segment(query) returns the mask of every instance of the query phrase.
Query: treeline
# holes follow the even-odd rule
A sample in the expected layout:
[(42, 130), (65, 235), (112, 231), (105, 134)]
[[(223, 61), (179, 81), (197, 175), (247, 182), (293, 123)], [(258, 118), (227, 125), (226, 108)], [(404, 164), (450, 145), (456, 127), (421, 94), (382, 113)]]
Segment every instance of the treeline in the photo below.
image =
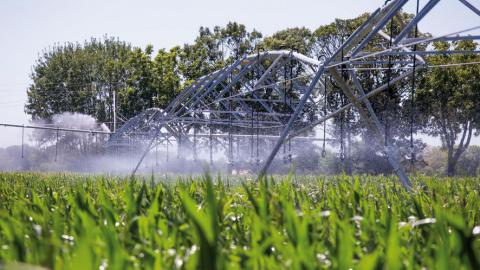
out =
[[(286, 29), (265, 37), (256, 30), (249, 31), (244, 25), (233, 22), (221, 27), (201, 27), (193, 43), (155, 51), (151, 45), (142, 49), (114, 38), (92, 39), (83, 43), (70, 43), (55, 46), (44, 51), (35, 64), (31, 75), (32, 83), (28, 90), (28, 100), (25, 109), (34, 119), (40, 118), (47, 119), (53, 115), (68, 111), (88, 114), (111, 126), (113, 117), (113, 96), (116, 95), (118, 117), (124, 121), (144, 110), (153, 107), (164, 108), (185, 87), (198, 78), (222, 67), (247, 54), (262, 50), (275, 50), (280, 49), (293, 50), (314, 58), (331, 55), (350, 34), (368, 17), (367, 13), (349, 20), (339, 20), (319, 27), (313, 31), (306, 28), (294, 28)], [(472, 138), (480, 130), (480, 65), (459, 66), (444, 68), (431, 68), (417, 72), (415, 78), (391, 86), (389, 90), (370, 99), (373, 106), (386, 128), (386, 137), (395, 143), (406, 158), (421, 158), (411, 153), (421, 153), (426, 144), (415, 138), (412, 149), (410, 143), (410, 131), (424, 133), (441, 138), (446, 155), (447, 164), (445, 171), (449, 176), (454, 174), (459, 160), (468, 148)], [(361, 122), (356, 110), (351, 110), (337, 116), (333, 122), (332, 135), (338, 138), (344, 135), (346, 160), (342, 163), (346, 172), (355, 172), (359, 170), (357, 160), (366, 161), (370, 164), (382, 164), (386, 162), (383, 152), (383, 143), (374, 140), (370, 130)], [(379, 69), (359, 72), (359, 79), (367, 91), (385, 83), (401, 71), (394, 69)], [(428, 59), (431, 64), (437, 65), (480, 61), (479, 56), (474, 54), (452, 55), (439, 54)], [(455, 43), (434, 43), (433, 48), (440, 51), (452, 48), (459, 50), (476, 50), (479, 46), (471, 40)], [(335, 110), (343, 104), (341, 91), (330, 91), (328, 98), (328, 110)], [(367, 50), (386, 50), (389, 43), (377, 36)], [(395, 17), (392, 26), (384, 31), (399, 34), (401, 25), (400, 18)], [(366, 165), (361, 170), (368, 171), (377, 165)], [(412, 15), (402, 14), (403, 19), (408, 19)], [(417, 86), (412, 96), (412, 83)], [(335, 90), (336, 86), (332, 84), (328, 86)], [(424, 50), (421, 45), (416, 50)], [(390, 59), (394, 61), (410, 59)], [(425, 36), (429, 33), (419, 33)]]
[(54, 46), (43, 51), (34, 65), (31, 77), (32, 83), (28, 90), (28, 99), (25, 111), (34, 118), (47, 119), (53, 115), (67, 111), (73, 111), (92, 115), (102, 122), (112, 122), (113, 114), (113, 92), (117, 94), (117, 108), (120, 115), (127, 119), (148, 108), (155, 107), (164, 108), (177, 93), (200, 77), (219, 69), (244, 55), (261, 50), (270, 50), (281, 49), (292, 50), (316, 58), (321, 54), (331, 53), (336, 45), (326, 46), (324, 44), (338, 44), (340, 39), (338, 27), (348, 25), (348, 29), (342, 29), (343, 32), (351, 32), (366, 18), (366, 14), (352, 20), (335, 22), (330, 25), (319, 27), (315, 32), (305, 28), (293, 28), (280, 31), (266, 38), (256, 30), (248, 31), (244, 25), (232, 22), (223, 27), (217, 26), (213, 28), (201, 27), (194, 43), (156, 51), (151, 44), (143, 49), (111, 37), (100, 39), (93, 38), (83, 43), (69, 43)]

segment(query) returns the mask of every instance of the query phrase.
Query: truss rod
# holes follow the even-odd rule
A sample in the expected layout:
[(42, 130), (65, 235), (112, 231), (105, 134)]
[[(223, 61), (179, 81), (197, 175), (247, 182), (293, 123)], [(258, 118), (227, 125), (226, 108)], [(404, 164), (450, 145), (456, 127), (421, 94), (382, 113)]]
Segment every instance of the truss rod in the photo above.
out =
[(474, 12), (479, 16), (480, 16), (480, 10), (478, 9), (468, 1), (466, 0), (458, 0), (461, 2), (470, 9)]
[[(440, 55), (461, 54), (480, 54), (480, 50), (473, 50), (469, 51), (414, 51), (404, 51), (400, 52), (394, 51), (387, 51), (380, 53), (375, 53), (375, 57), (382, 56), (404, 56), (417, 55), (415, 54), (422, 55)], [(359, 53), (358, 55), (362, 57), (363, 56), (368, 56), (374, 53), (366, 52), (364, 53)]]
[[(205, 123), (210, 123), (209, 118), (205, 119), (189, 117), (190, 118), (186, 118), (176, 119), (181, 123), (196, 123), (200, 124)], [(229, 120), (227, 119), (218, 119), (212, 118), (212, 124), (228, 124)], [(279, 122), (275, 121), (271, 121), (263, 120), (259, 123), (266, 124), (279, 124)], [(246, 123), (250, 123), (250, 121), (248, 120), (235, 120), (234, 124), (235, 123), (237, 124)]]
[[(380, 51), (371, 53), (370, 54), (358, 57), (357, 56), (348, 58), (348, 60), (334, 63), (336, 64), (331, 64), (331, 62), (329, 62), (329, 66), (325, 67), (327, 68), (336, 67), (343, 65), (349, 64), (353, 61), (360, 60), (371, 57), (379, 55), (383, 53), (390, 52), (401, 49), (404, 47), (408, 47), (423, 43), (435, 42), (436, 41), (442, 38), (447, 37), (458, 35), (467, 32), (469, 32), (480, 29), (480, 25), (474, 27), (455, 32), (440, 36), (436, 37), (429, 38), (419, 41), (412, 42), (410, 43), (401, 45)], [(420, 52), (421, 51), (416, 51), (416, 53)]]
[[(184, 137), (191, 137), (204, 138), (208, 138), (211, 136), (215, 138), (228, 138), (230, 134), (216, 133), (211, 133), (213, 134), (205, 133), (197, 133), (195, 134), (185, 134), (181, 136)], [(294, 138), (291, 139), (294, 140), (319, 141), (323, 141), (323, 138), (314, 137), (298, 136)], [(258, 137), (264, 139), (277, 139), (281, 137), (277, 135), (269, 135), (259, 134)], [(231, 134), (232, 137), (237, 138), (251, 138), (251, 134)], [(338, 139), (328, 138), (325, 139), (328, 141), (338, 141)], [(178, 138), (172, 137), (171, 141), (177, 141), (177, 139)], [(166, 135), (169, 133), (163, 133)]]
[(61, 131), (75, 132), (79, 133), (98, 134), (104, 134), (109, 135), (114, 133), (106, 131), (84, 130), (86, 129), (72, 129), (68, 128), (52, 127), (39, 126), (31, 125), (24, 125), (10, 124), (0, 123), (0, 126), (9, 127), (25, 128), (30, 129), (35, 129)]
[[(452, 63), (448, 64), (430, 65), (422, 65), (426, 68), (444, 68), (460, 66), (476, 65), (480, 64), (480, 62), (476, 61), (478, 62), (472, 62)], [(377, 67), (373, 68), (361, 68), (356, 67), (352, 68), (349, 68), (344, 70), (363, 71), (383, 70), (387, 70), (390, 68)], [(410, 70), (415, 68), (412, 66), (407, 66), (405, 67), (393, 67), (389, 69), (393, 70)], [(421, 64), (417, 64), (416, 67), (419, 68), (417, 67)]]
[[(227, 100), (238, 101), (255, 102), (261, 101), (265, 102), (278, 103), (284, 103), (284, 100), (274, 99), (264, 99), (258, 98), (260, 99), (243, 98), (230, 98)], [(293, 104), (295, 104), (299, 102), (292, 101)]]
[[(435, 41), (453, 41), (472, 40), (478, 40), (480, 39), (480, 35), (469, 35), (465, 36), (459, 36), (447, 37), (439, 38)], [(428, 38), (406, 38), (399, 42), (400, 45), (402, 45), (414, 42), (418, 42), (422, 43), (424, 42), (428, 42)]]
[[(206, 112), (214, 114), (214, 113), (219, 114), (228, 114), (245, 115), (245, 116), (249, 114), (249, 112), (241, 111), (234, 111), (216, 110), (195, 110), (192, 112), (197, 113), (199, 113)], [(258, 112), (259, 115), (274, 116), (290, 116), (290, 114), (281, 113), (271, 112)]]

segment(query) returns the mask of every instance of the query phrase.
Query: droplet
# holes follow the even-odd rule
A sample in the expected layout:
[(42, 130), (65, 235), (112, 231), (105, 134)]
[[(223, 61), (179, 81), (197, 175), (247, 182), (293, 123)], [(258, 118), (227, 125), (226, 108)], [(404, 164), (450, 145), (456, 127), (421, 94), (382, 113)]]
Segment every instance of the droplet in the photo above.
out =
[(419, 220), (413, 223), (412, 226), (412, 227), (416, 227), (422, 225), (428, 224), (432, 224), (436, 222), (436, 219), (434, 218), (424, 218), (426, 219)]
[(183, 264), (183, 261), (178, 255), (175, 259), (175, 264), (177, 268), (181, 268)]
[(327, 217), (330, 216), (331, 212), (330, 210), (325, 210), (327, 211), (321, 211), (319, 214), (319, 216), (323, 217)]
[(168, 248), (167, 253), (169, 256), (174, 256), (176, 253), (177, 252), (173, 249), (169, 249)]
[(37, 236), (37, 237), (41, 237), (42, 233), (42, 227), (40, 225), (36, 224), (32, 226), (34, 227), (33, 228)]
[(363, 220), (363, 217), (361, 216), (355, 215), (357, 216), (352, 217), (351, 220), (357, 222), (359, 222)]

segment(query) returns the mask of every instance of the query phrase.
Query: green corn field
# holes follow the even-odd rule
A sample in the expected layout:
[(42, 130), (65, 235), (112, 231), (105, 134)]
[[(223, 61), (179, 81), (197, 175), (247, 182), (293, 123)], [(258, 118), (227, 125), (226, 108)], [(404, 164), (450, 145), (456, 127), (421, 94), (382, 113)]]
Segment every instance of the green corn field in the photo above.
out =
[(480, 269), (480, 179), (468, 178), (435, 178), (419, 176), (414, 179), (415, 188), (411, 193), (405, 192), (395, 177), (381, 176), (275, 176), (258, 182), (245, 178), (228, 178), (223, 176), (169, 177), (149, 177), (134, 179), (115, 177), (61, 174), (1, 173), (0, 181), (0, 268), (11, 269), (450, 269)]

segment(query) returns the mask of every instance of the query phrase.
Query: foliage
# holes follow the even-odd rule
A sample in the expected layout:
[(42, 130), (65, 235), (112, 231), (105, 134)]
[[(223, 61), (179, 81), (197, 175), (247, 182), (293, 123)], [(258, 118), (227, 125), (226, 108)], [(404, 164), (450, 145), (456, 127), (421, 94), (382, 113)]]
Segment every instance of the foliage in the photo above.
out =
[(61, 46), (56, 46), (44, 52), (40, 57), (34, 67), (31, 77), (33, 81), (27, 92), (28, 96), (26, 111), (35, 120), (42, 119), (49, 120), (53, 115), (65, 112), (76, 112), (91, 115), (100, 122), (109, 123), (112, 128), (113, 116), (113, 99), (115, 93), (117, 100), (117, 111), (120, 119), (129, 118), (148, 108), (155, 107), (164, 108), (168, 103), (180, 90), (180, 75), (178, 71), (178, 47), (173, 48), (169, 51), (160, 50), (153, 60), (153, 46), (148, 46), (143, 50), (116, 39), (106, 37), (102, 40), (92, 39), (83, 43), (67, 43)]
[(31, 76), (33, 82), (27, 91), (28, 99), (25, 111), (35, 119), (47, 119), (55, 114), (65, 112), (78, 112), (90, 115), (103, 122), (111, 121), (113, 98), (113, 91), (126, 87), (126, 81), (132, 68), (127, 66), (127, 62), (133, 57), (131, 45), (112, 38), (106, 38), (102, 40), (92, 39), (82, 45), (78, 43), (69, 43), (55, 46), (44, 51), (35, 64)]
[[(478, 108), (480, 107), (480, 69), (479, 65), (469, 65), (467, 66), (461, 66), (445, 68), (433, 68), (428, 70), (423, 78), (421, 86), (417, 94), (417, 98), (418, 106), (424, 126), (423, 131), (434, 136), (440, 136), (443, 146), (447, 152), (447, 160), (446, 175), (454, 175), (457, 162), (469, 146), (474, 130), (478, 130), (480, 126), (480, 112)], [(429, 57), (428, 61), (432, 65), (439, 65), (453, 63), (478, 62), (480, 57), (474, 54), (454, 55), (448, 55), (440, 54)], [(455, 44), (440, 42), (434, 44), (435, 49), (439, 51), (443, 51), (451, 49), (460, 50), (476, 50), (479, 45), (471, 41), (463, 41)]]
[[(313, 58), (332, 55), (348, 37), (369, 17), (367, 13), (352, 19), (340, 20), (319, 27), (313, 31), (305, 28), (291, 28), (279, 31), (266, 37), (256, 30), (248, 31), (245, 25), (230, 21), (226, 26), (201, 27), (193, 43), (174, 47), (170, 50), (160, 49), (155, 54), (151, 45), (143, 50), (113, 38), (93, 39), (82, 44), (72, 43), (53, 47), (42, 54), (33, 68), (32, 78), (33, 82), (29, 88), (26, 112), (34, 118), (51, 118), (56, 114), (70, 111), (88, 114), (112, 127), (113, 117), (113, 96), (116, 92), (118, 119), (126, 120), (150, 107), (166, 108), (171, 100), (183, 89), (199, 78), (232, 63), (245, 55), (262, 50), (288, 50), (297, 51)], [(410, 145), (410, 128), (415, 132), (425, 132), (433, 136), (440, 136), (447, 151), (447, 165), (444, 171), (449, 175), (454, 175), (457, 164), (470, 144), (470, 138), (478, 131), (480, 115), (478, 111), (480, 71), (477, 65), (444, 69), (434, 68), (416, 72), (417, 95), (411, 96), (413, 79), (408, 78), (388, 87), (387, 91), (369, 98), (371, 104), (385, 130), (384, 139), (393, 143), (399, 148), (401, 156), (410, 158), (425, 147), (420, 139), (413, 140), (413, 150)], [(332, 137), (341, 138), (333, 143), (343, 147), (346, 160), (337, 171), (356, 172), (388, 173), (392, 172), (386, 161), (383, 142), (379, 142), (379, 137), (361, 121), (359, 113), (354, 109), (349, 109), (333, 118)], [(383, 56), (384, 65), (365, 65), (366, 70), (357, 71), (359, 80), (366, 93), (386, 83), (393, 77), (400, 75), (401, 69), (388, 70), (388, 63), (400, 61), (412, 61), (411, 56), (392, 57)], [(334, 111), (349, 102), (337, 85), (327, 79), (327, 113)], [(434, 65), (478, 61), (478, 56), (473, 54), (462, 54), (450, 56), (440, 54), (429, 57), (428, 62)], [(399, 33), (404, 22), (411, 18), (412, 14), (402, 13), (393, 18), (382, 31), (394, 37)], [(389, 49), (390, 45), (389, 39), (376, 34), (364, 49), (371, 52)], [(463, 41), (458, 43), (436, 43), (434, 47), (439, 51), (453, 48), (460, 50), (472, 50), (479, 46), (471, 41)], [(292, 74), (296, 77), (303, 71), (293, 63)], [(353, 82), (345, 70), (342, 74), (350, 86)], [(374, 160), (354, 167), (355, 161)], [(277, 104), (273, 108), (282, 112), (282, 104)], [(415, 50), (424, 50), (426, 45), (417, 45)], [(240, 84), (232, 86), (233, 94)], [(413, 97), (418, 104), (411, 107)], [(321, 116), (311, 114), (309, 120)], [(220, 130), (229, 127), (212, 127)], [(420, 32), (417, 36), (429, 36)]]
[(307, 55), (310, 53), (313, 42), (312, 32), (308, 29), (303, 27), (301, 28), (291, 28), (274, 33), (273, 35), (265, 38), (262, 43), (261, 47), (268, 50), (291, 50)]
[[(409, 152), (408, 146), (409, 142), (410, 120), (411, 115), (409, 93), (411, 89), (410, 80), (403, 80), (398, 83), (392, 85), (385, 91), (370, 98), (369, 101), (385, 129), (385, 134), (380, 142), (374, 130), (365, 125), (357, 111), (349, 109), (344, 113), (338, 114), (333, 120), (334, 128), (332, 132), (335, 137), (342, 138), (346, 159), (343, 167), (346, 172), (351, 173), (356, 171), (376, 173), (381, 172), (392, 172), (384, 154), (384, 140), (387, 139), (398, 147), (402, 156), (407, 156)], [(329, 24), (318, 27), (313, 33), (314, 42), (311, 51), (311, 55), (318, 58), (322, 61), (336, 53), (347, 38), (362, 24), (367, 20), (370, 14), (365, 13), (357, 17), (345, 20), (337, 19)], [(364, 65), (365, 70), (360, 69), (356, 73), (359, 81), (365, 92), (367, 92), (387, 83), (389, 79), (400, 75), (402, 71), (396, 69), (388, 70), (388, 63), (398, 61), (410, 61), (410, 56), (392, 57), (378, 57), (386, 63), (382, 65)], [(327, 107), (329, 112), (335, 111), (349, 102), (340, 89), (331, 79), (327, 80)], [(394, 36), (400, 33), (402, 24), (413, 16), (402, 12), (386, 25), (382, 31)], [(387, 50), (390, 46), (389, 39), (376, 34), (366, 46), (364, 50), (368, 52)], [(414, 148), (418, 153), (425, 147), (420, 140), (414, 140)], [(345, 71), (341, 74), (352, 88), (354, 84), (349, 73)], [(423, 46), (419, 45), (416, 50), (422, 50)], [(345, 53), (341, 52), (339, 58), (343, 57)], [(359, 143), (356, 142), (355, 137), (360, 138)], [(425, 35), (419, 32), (419, 36)], [(340, 139), (336, 144), (340, 144)], [(415, 130), (419, 129), (414, 126)]]
[(480, 174), (480, 146), (476, 145), (471, 145), (465, 152), (460, 159), (457, 165), (457, 169), (460, 175), (466, 175), (475, 176)]
[(167, 177), (158, 182), (152, 179), (122, 179), (100, 176), (45, 174), (3, 173), (0, 177), (0, 261), (8, 267), (18, 262), (54, 269), (259, 269), (348, 269), (353, 267), (357, 269), (421, 269), (478, 269), (480, 262), (480, 222), (479, 179), (468, 178), (448, 179), (421, 177), (415, 179), (415, 188), (412, 193), (406, 193), (394, 178), (362, 176), (306, 177), (273, 177), (258, 183), (243, 179), (213, 179), (209, 176), (172, 179)]

